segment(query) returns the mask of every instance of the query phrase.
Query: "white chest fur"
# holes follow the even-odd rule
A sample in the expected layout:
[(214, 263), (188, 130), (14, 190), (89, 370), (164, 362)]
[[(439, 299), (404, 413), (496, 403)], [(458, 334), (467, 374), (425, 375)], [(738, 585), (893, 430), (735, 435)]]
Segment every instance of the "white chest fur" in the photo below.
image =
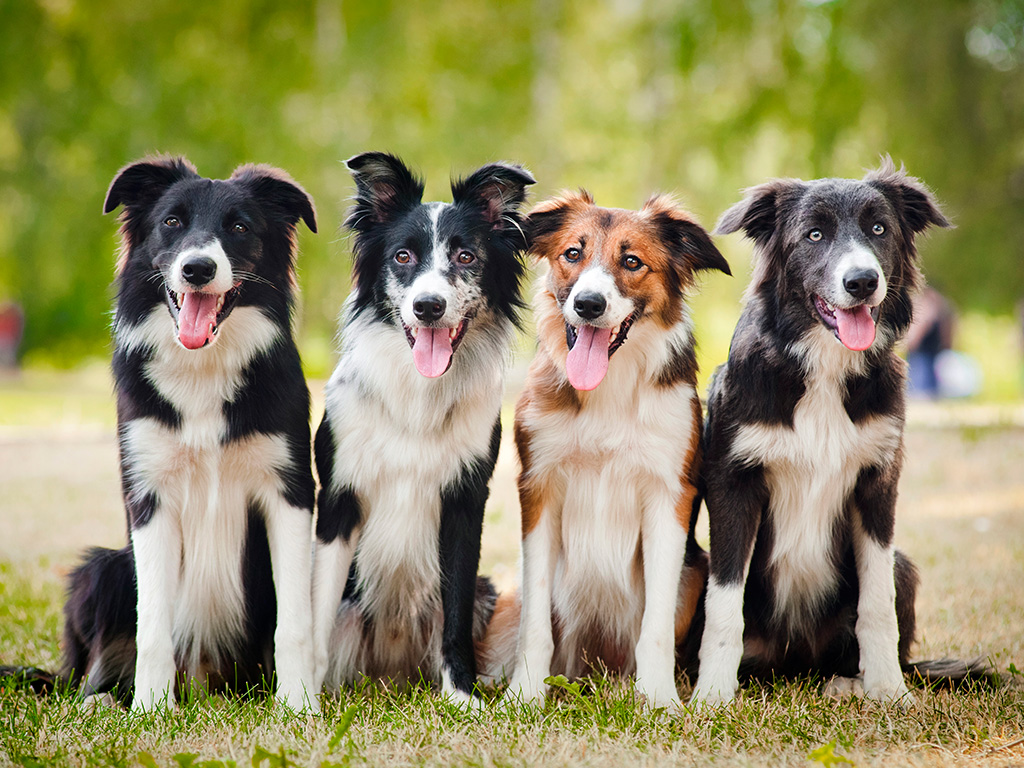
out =
[(770, 496), (769, 509), (774, 535), (770, 564), (776, 591), (776, 615), (794, 617), (791, 627), (816, 610), (817, 606), (835, 589), (837, 576), (833, 543), (838, 525), (849, 525), (843, 517), (849, 507), (851, 494), (861, 469), (891, 462), (900, 444), (901, 425), (895, 417), (874, 416), (853, 424), (844, 407), (845, 379), (862, 369), (862, 353), (850, 352), (837, 343), (827, 331), (813, 332), (799, 351), (804, 361), (806, 391), (794, 409), (793, 427), (760, 424), (744, 425), (738, 430), (732, 449), (735, 457), (751, 465), (762, 464)]
[(166, 308), (160, 306), (139, 326), (118, 328), (119, 346), (147, 345), (155, 351), (144, 372), (158, 393), (174, 406), (181, 418), (178, 427), (169, 427), (154, 418), (138, 418), (121, 425), (122, 446), (134, 494), (152, 494), (156, 500), (156, 515), (164, 516), (181, 536), (181, 567), (172, 617), (174, 644), (180, 663), (195, 671), (203, 654), (217, 660), (221, 653), (230, 652), (243, 633), (245, 616), (241, 563), (250, 504), (268, 505), (280, 492), (280, 470), (290, 463), (287, 445), (281, 436), (257, 435), (226, 442), (227, 424), (223, 407), (235, 397), (241, 385), (244, 368), (257, 352), (270, 346), (281, 330), (257, 310), (246, 306), (235, 310), (214, 346), (194, 351), (184, 350), (173, 337)]

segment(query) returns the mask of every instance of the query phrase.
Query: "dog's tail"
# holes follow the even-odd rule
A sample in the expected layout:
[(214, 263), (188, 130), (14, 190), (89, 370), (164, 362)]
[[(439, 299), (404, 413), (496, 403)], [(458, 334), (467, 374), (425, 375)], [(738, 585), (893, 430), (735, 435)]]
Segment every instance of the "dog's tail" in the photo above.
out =
[(979, 657), (971, 660), (964, 660), (947, 658), (909, 662), (903, 665), (904, 673), (910, 675), (913, 680), (929, 687), (956, 689), (969, 684), (995, 685), (1001, 683), (1001, 677), (997, 670), (989, 664), (983, 658)]
[(56, 674), (35, 667), (25, 666), (0, 665), (0, 687), (12, 686), (20, 688), (28, 686), (36, 695), (51, 694), (60, 681)]

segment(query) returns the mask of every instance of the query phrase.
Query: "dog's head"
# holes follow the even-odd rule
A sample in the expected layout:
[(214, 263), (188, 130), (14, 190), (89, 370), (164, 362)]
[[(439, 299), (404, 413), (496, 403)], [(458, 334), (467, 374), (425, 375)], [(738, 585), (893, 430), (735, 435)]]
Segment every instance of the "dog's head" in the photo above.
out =
[(932, 225), (950, 227), (929, 191), (917, 180), (896, 169), (887, 157), (880, 168), (867, 174), (864, 179), (774, 180), (748, 190), (746, 198), (724, 213), (715, 231), (724, 235), (742, 229), (757, 244), (758, 254), (751, 289), (754, 294), (770, 292), (777, 312), (787, 312), (795, 301), (802, 319), (790, 321), (799, 326), (808, 317), (830, 329), (844, 346), (857, 352), (869, 349), (875, 342), (877, 324), (883, 324), (891, 330), (882, 343), (889, 344), (905, 331), (910, 322), (910, 293), (919, 281), (914, 236)]
[(374, 311), (381, 320), (401, 326), (410, 345), (415, 366), (422, 375), (432, 378), (443, 375), (451, 365), (454, 354), (479, 315), (493, 313), (515, 324), (521, 303), (519, 285), (524, 269), (520, 253), (526, 246), (518, 210), (526, 195), (526, 186), (535, 183), (529, 172), (516, 165), (495, 163), (483, 166), (468, 177), (451, 183), (453, 203), (422, 203), (423, 183), (396, 156), (370, 151), (347, 160), (358, 190), (346, 224), (354, 232), (355, 312)]
[(527, 231), (532, 254), (549, 262), (548, 287), (563, 316), (568, 349), (566, 372), (570, 383), (578, 390), (594, 390), (603, 379), (609, 367), (609, 358), (626, 340), (630, 328), (638, 322), (657, 322), (667, 329), (682, 318), (685, 289), (693, 283), (696, 271), (715, 268), (729, 274), (728, 264), (711, 241), (706, 231), (667, 196), (654, 196), (638, 211), (598, 207), (589, 193), (583, 191), (563, 195), (539, 204), (527, 217)]
[(184, 158), (159, 157), (130, 164), (118, 173), (106, 194), (104, 214), (122, 206), (122, 257), (117, 267), (122, 309), (147, 312), (155, 301), (166, 302), (178, 341), (190, 351), (215, 343), (222, 324), (235, 306), (247, 304), (270, 306), (284, 297), (284, 312), (289, 310), (294, 272), (295, 228), (300, 218), (316, 233), (315, 213), (311, 199), (285, 172), (266, 166), (250, 165), (240, 166), (228, 180), (207, 180)]

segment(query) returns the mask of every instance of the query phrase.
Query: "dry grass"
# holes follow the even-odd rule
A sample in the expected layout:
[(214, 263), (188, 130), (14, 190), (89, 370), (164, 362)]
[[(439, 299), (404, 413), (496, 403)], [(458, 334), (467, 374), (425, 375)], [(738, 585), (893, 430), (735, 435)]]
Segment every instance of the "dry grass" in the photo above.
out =
[[(652, 716), (636, 704), (627, 685), (617, 680), (593, 680), (578, 695), (564, 689), (542, 710), (458, 712), (423, 687), (393, 692), (370, 685), (328, 703), (320, 717), (293, 716), (266, 703), (216, 698), (194, 701), (175, 711), (137, 717), (119, 710), (86, 710), (70, 696), (39, 699), (16, 689), (0, 687), (0, 763), (28, 765), (135, 765), (143, 752), (162, 765), (178, 765), (192, 752), (201, 760), (250, 764), (268, 750), (262, 765), (342, 763), (413, 765), (802, 765), (814, 749), (835, 741), (834, 752), (863, 765), (1024, 765), (1024, 745), (999, 749), (1024, 735), (1024, 686), (1018, 674), (1008, 685), (955, 692), (917, 691), (915, 705), (904, 711), (857, 700), (835, 701), (820, 695), (813, 681), (749, 688), (734, 706), (713, 714), (692, 712), (676, 718)], [(1024, 427), (1018, 409), (991, 420), (992, 411), (916, 407), (907, 436), (907, 463), (902, 480), (897, 540), (921, 567), (918, 657), (986, 656), (1002, 671), (1024, 667)], [(0, 384), (0, 663), (57, 664), (62, 578), (84, 545), (120, 546), (125, 536), (118, 481), (112, 405), (103, 373), (70, 379), (30, 378)], [(506, 439), (495, 478), (485, 534), (482, 569), (505, 587), (515, 582), (519, 512), (514, 493), (515, 457)], [(343, 711), (357, 705), (352, 728), (331, 746)], [(829, 764), (828, 748), (818, 759)]]

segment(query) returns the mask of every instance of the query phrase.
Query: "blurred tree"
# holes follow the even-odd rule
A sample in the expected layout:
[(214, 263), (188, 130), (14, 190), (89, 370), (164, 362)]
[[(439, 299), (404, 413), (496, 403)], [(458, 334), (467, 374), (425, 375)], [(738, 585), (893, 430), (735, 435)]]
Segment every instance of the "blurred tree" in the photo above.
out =
[[(887, 151), (935, 188), (960, 228), (927, 244), (925, 262), (930, 279), (962, 305), (1004, 312), (1024, 293), (1024, 269), (1017, 251), (1024, 240), (1024, 1), (996, 0), (884, 3), (880, 0), (749, 0), (741, 4), (660, 0), (522, 0), (494, 5), (465, 0), (431, 3), (234, 0), (187, 6), (165, 0), (0, 0), (0, 299), (15, 299), (26, 308), (25, 347), (31, 357), (69, 363), (106, 349), (116, 225), (99, 213), (106, 186), (120, 166), (150, 152), (185, 153), (204, 174), (222, 178), (243, 161), (284, 166), (318, 201), (322, 236), (300, 236), (304, 338), (327, 343), (348, 287), (349, 249), (338, 232), (351, 187), (342, 159), (372, 147), (396, 152), (425, 172), (430, 197), (446, 197), (448, 176), (497, 158), (521, 161), (538, 175), (537, 197), (562, 187), (588, 186), (605, 205), (635, 206), (654, 190), (676, 191), (708, 224), (748, 186), (773, 175), (860, 175)], [(742, 289), (742, 277), (714, 292), (733, 303)], [(749, 249), (730, 242), (740, 260)]]

